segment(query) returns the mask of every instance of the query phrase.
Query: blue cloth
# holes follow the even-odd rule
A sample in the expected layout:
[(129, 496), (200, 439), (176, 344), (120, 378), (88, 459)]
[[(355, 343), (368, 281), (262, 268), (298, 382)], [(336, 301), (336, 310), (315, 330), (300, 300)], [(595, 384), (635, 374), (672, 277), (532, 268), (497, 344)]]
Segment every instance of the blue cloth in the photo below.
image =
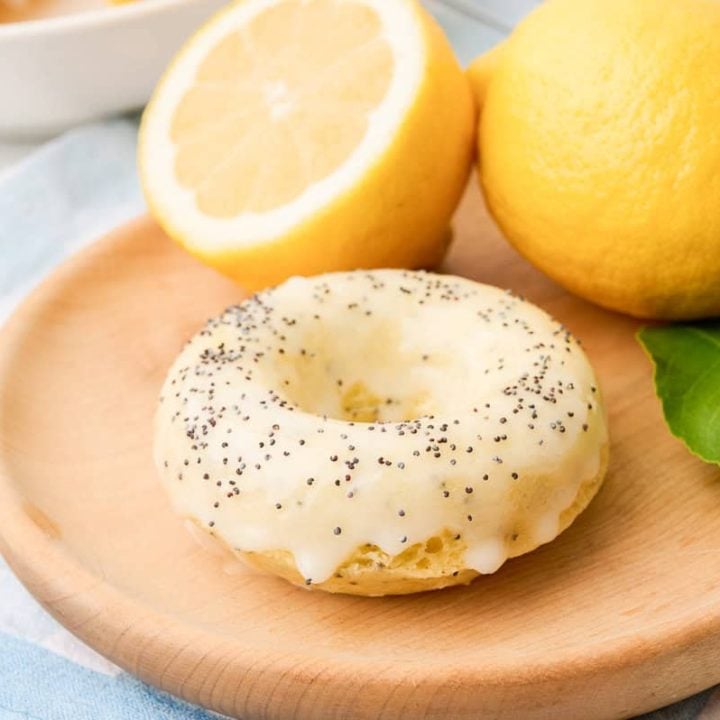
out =
[(126, 674), (111, 676), (87, 669), (27, 641), (0, 634), (0, 718), (34, 718), (41, 720), (206, 720), (217, 716), (154, 689)]
[[(0, 177), (0, 323), (29, 289), (63, 258), (144, 209), (135, 167), (136, 119), (129, 118), (79, 128), (46, 145)], [(189, 705), (136, 680), (80, 642), (49, 616), (34, 600), (0, 559), (0, 720), (209, 720), (217, 715)], [(427, 0), (427, 5), (445, 27), (463, 63), (479, 52), (497, 42), (522, 14), (535, 4), (535, 0)], [(644, 718), (655, 720), (720, 720), (720, 692), (707, 692)]]
[(144, 206), (135, 168), (136, 121), (121, 119), (72, 131), (45, 146), (0, 176), (0, 317), (8, 312), (24, 294), (67, 255), (111, 229), (124, 220), (143, 211)]
[[(35, 284), (68, 255), (145, 209), (136, 172), (135, 155), (137, 128), (136, 119), (121, 119), (77, 129), (46, 145), (0, 177), (0, 322)], [(0, 720), (34, 719), (39, 720), (208, 720), (218, 716), (162, 693), (127, 675), (67, 632), (35, 602), (0, 558)]]

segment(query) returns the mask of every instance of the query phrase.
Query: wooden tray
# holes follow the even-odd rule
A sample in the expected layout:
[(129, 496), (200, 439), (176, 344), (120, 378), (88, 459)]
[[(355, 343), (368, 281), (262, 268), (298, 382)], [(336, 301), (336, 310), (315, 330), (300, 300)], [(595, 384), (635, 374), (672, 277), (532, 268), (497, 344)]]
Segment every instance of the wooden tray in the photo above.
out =
[(572, 298), (525, 263), (497, 236), (472, 187), (456, 221), (457, 240), (446, 270), (517, 290), (564, 321), (582, 340), (599, 373), (609, 405), (613, 441), (611, 468), (604, 488), (583, 516), (557, 541), (464, 588), (401, 598), (363, 599), (312, 593), (249, 571), (231, 571), (224, 560), (199, 548), (169, 509), (151, 463), (151, 418), (162, 377), (181, 345), (208, 316), (241, 297), (241, 291), (179, 250), (146, 218), (127, 225), (68, 262), (21, 307), (0, 337), (0, 547), (15, 571), (48, 610), (79, 637), (129, 671), (162, 688), (216, 710), (248, 720), (461, 719), (593, 719), (627, 717), (687, 696), (720, 680), (720, 472), (692, 457), (665, 429), (652, 387), (650, 365), (633, 338), (637, 323)]

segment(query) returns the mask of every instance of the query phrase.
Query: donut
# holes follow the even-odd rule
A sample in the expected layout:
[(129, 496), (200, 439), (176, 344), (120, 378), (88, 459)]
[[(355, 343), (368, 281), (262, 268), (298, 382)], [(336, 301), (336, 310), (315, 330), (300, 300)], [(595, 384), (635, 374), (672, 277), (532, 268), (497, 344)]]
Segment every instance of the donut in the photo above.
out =
[(165, 379), (155, 422), (155, 463), (175, 510), (214, 537), (244, 562), (307, 588), (360, 595), (403, 594), (468, 583), (479, 575), (496, 572), (506, 560), (553, 540), (586, 507), (602, 483), (608, 461), (608, 436), (605, 412), (595, 375), (580, 345), (565, 328), (539, 308), (506, 291), (458, 277), (403, 270), (376, 270), (325, 274), (309, 278), (294, 277), (235, 306), (210, 321), (183, 349)]

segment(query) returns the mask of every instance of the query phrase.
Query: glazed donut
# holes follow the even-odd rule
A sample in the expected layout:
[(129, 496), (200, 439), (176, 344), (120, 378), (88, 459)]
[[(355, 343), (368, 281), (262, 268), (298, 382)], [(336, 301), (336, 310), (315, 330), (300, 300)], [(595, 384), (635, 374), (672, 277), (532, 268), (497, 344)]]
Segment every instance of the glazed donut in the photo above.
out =
[(571, 333), (536, 306), (499, 289), (457, 277), (398, 270), (337, 273), (290, 280), (229, 309), (211, 321), (188, 343), (170, 370), (162, 390), (155, 428), (155, 461), (175, 509), (213, 535), (244, 561), (306, 587), (362, 595), (402, 594), (458, 584), (497, 570), (506, 560), (552, 540), (584, 509), (602, 483), (607, 464), (608, 439), (604, 409), (592, 368)]

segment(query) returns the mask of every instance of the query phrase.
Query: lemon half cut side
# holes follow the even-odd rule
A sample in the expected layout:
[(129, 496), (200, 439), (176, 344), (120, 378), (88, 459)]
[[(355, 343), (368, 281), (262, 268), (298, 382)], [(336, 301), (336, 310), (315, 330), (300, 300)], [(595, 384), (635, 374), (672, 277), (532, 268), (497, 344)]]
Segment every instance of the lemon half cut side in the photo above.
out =
[(440, 260), (447, 244), (447, 224), (465, 184), (473, 158), (474, 112), (470, 89), (440, 29), (414, 0), (243, 0), (223, 9), (186, 44), (161, 80), (142, 120), (139, 150), (142, 183), (151, 211), (168, 233), (191, 252), (252, 289), (275, 283), (290, 275), (375, 266), (429, 266)]

